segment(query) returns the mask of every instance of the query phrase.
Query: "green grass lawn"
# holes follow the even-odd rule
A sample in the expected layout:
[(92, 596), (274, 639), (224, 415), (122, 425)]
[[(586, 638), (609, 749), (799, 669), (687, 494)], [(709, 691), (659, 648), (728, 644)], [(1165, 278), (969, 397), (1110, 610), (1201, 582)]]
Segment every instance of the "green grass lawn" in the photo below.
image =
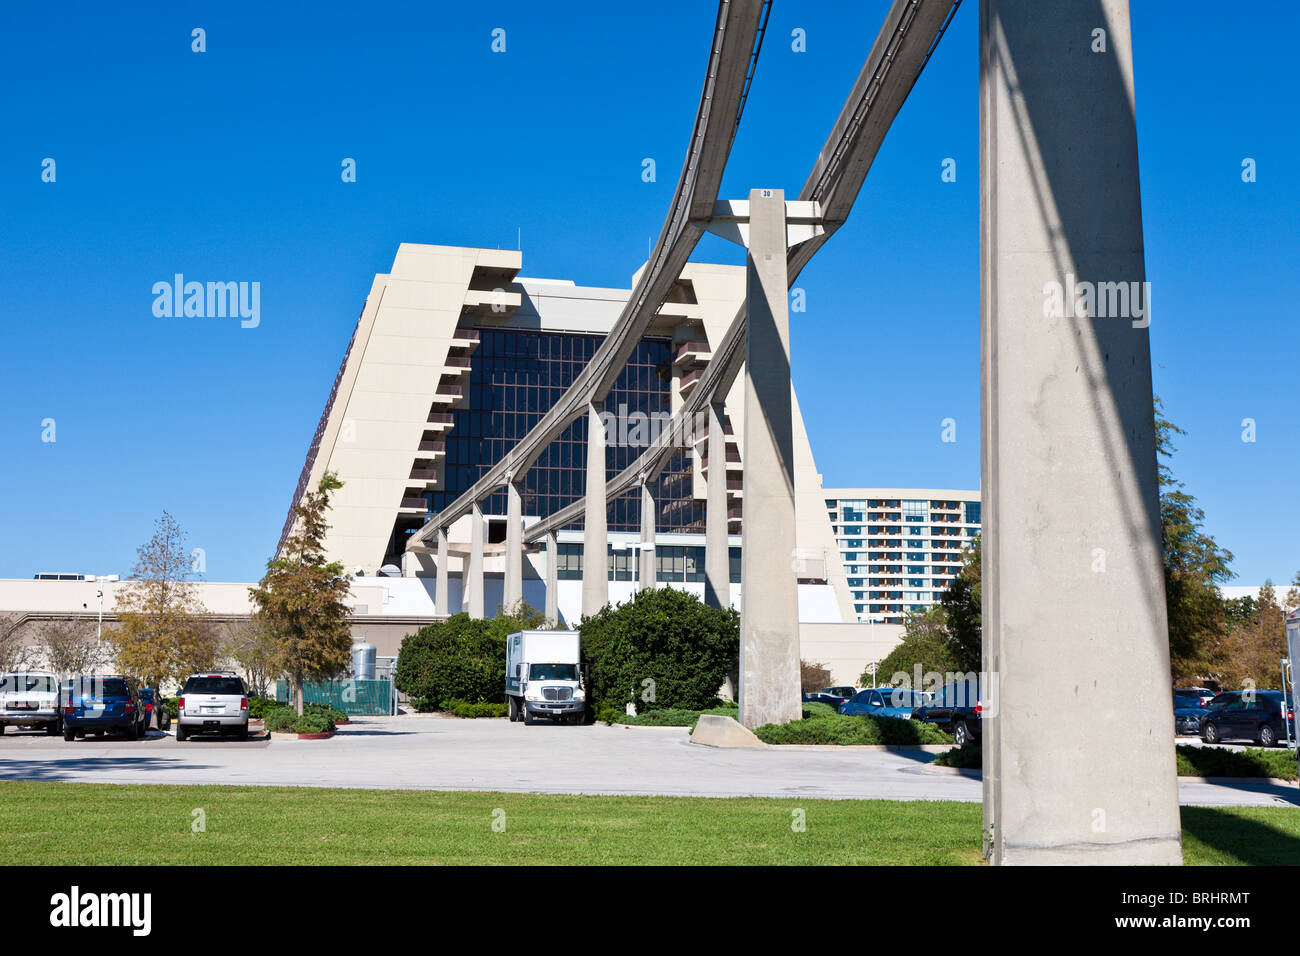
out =
[[(974, 803), (570, 796), (295, 788), (73, 784), (38, 782), (0, 783), (0, 857), (12, 864), (437, 864), (980, 864), (980, 806)], [(1183, 809), (1187, 863), (1278, 863), (1300, 861), (1300, 809), (1271, 807), (1234, 810)], [(191, 830), (197, 808), (204, 812), (206, 832)], [(806, 829), (799, 833), (792, 826), (796, 809), (804, 812)]]

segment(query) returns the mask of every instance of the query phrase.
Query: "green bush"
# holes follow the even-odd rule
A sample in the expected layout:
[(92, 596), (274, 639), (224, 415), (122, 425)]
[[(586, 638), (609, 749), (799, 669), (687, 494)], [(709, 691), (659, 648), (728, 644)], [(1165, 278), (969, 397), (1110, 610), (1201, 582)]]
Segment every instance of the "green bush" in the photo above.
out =
[(263, 718), (268, 732), (294, 732), (298, 716), (293, 708), (282, 705), (265, 709)]
[(305, 709), (303, 715), (297, 717), (294, 728), (297, 733), (304, 734), (310, 734), (332, 732), (335, 728), (333, 723), (329, 717), (319, 712), (310, 712)]
[(179, 717), (179, 711), (178, 698), (174, 696), (160, 698), (160, 703), (166, 710), (170, 717), (174, 720)]
[(508, 709), (505, 703), (471, 702), (460, 700), (452, 699), (441, 702), (440, 709), (460, 718), (496, 718), (506, 716)]
[(982, 747), (978, 744), (967, 744), (959, 748), (954, 748), (938, 756), (933, 765), (965, 769), (982, 769)]
[(323, 716), (329, 720), (331, 724), (338, 723), (347, 723), (351, 718), (344, 712), (333, 708), (327, 705), (318, 703), (306, 703), (304, 706), (304, 714), (311, 713)]
[(1238, 751), (1214, 747), (1201, 747), (1190, 745), (1177, 745), (1176, 750), (1177, 767), (1179, 776), (1232, 777), (1271, 777), (1293, 781), (1297, 779), (1297, 759), (1295, 753), (1286, 748), (1272, 749), (1250, 748)]
[(778, 745), (799, 744), (838, 745), (899, 745), (952, 743), (952, 737), (930, 724), (890, 717), (848, 716), (838, 715), (807, 718), (785, 724), (767, 724), (756, 729), (755, 734), (766, 743)]
[[(638, 710), (700, 710), (713, 705), (719, 688), (737, 660), (739, 644), (739, 616), (734, 609), (721, 610), (709, 607), (692, 594), (673, 588), (654, 588), (641, 591), (626, 603), (605, 606), (597, 614), (583, 619), (580, 625), (582, 656), (590, 664), (593, 700), (622, 711), (627, 702), (635, 700)], [(643, 700), (649, 681), (653, 681), (654, 700)]]
[(505, 703), (506, 636), (516, 631), (541, 627), (545, 622), (544, 617), (522, 604), (515, 612), (490, 619), (472, 619), (465, 613), (456, 614), (443, 621), (428, 625), (403, 639), (396, 667), (396, 687), (412, 699), (421, 698), (427, 702), (458, 700), (473, 703)]
[(322, 705), (305, 705), (303, 715), (299, 716), (294, 707), (286, 704), (272, 704), (264, 709), (263, 718), (267, 731), (287, 733), (321, 733), (333, 731), (335, 726), (330, 713), (337, 713)]
[(249, 697), (249, 715), (250, 719), (264, 719), (268, 712), (276, 708), (285, 706), (272, 699), (260, 697)]

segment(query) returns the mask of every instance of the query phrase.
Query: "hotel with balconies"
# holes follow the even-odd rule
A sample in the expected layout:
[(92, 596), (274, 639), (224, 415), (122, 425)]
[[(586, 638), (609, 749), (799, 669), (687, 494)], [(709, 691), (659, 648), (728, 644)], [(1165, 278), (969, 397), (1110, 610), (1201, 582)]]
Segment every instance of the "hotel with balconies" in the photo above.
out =
[[(580, 286), (569, 280), (522, 277), (520, 251), (402, 244), (390, 272), (375, 277), (308, 450), (293, 504), (329, 470), (345, 483), (333, 497), (326, 543), (328, 555), (353, 573), (434, 595), (437, 555), (406, 547), (409, 537), (505, 456), (580, 375), (628, 301), (629, 289)], [(670, 419), (697, 383), (745, 297), (745, 268), (689, 262), (607, 398), (607, 475), (614, 476), (642, 454), (653, 423)], [(706, 426), (697, 422), (681, 433), (680, 446), (654, 483), (656, 579), (658, 583), (704, 594), (704, 518), (709, 480), (725, 481), (732, 562), (732, 602), (739, 606), (740, 535), (743, 519), (743, 374), (725, 397), (726, 461), (709, 461)], [(795, 410), (796, 541), (762, 543), (789, 553), (799, 577), (801, 636), (824, 661), (859, 656), (826, 644), (859, 640), (860, 629), (796, 400)], [(525, 527), (576, 501), (584, 492), (587, 417), (583, 415), (546, 447), (520, 483)], [(638, 588), (641, 499), (636, 493), (610, 501), (608, 516), (610, 600), (627, 600)], [(482, 502), (485, 611), (491, 616), (502, 603), (507, 502), (504, 488)], [(558, 612), (563, 621), (576, 621), (581, 603), (582, 536), (580, 523), (557, 533)], [(468, 514), (449, 527), (448, 599), (437, 615), (460, 611), (474, 517)], [(545, 608), (548, 552), (537, 548), (524, 556), (524, 601)]]
[(924, 611), (938, 602), (961, 568), (963, 552), (981, 532), (980, 492), (924, 489), (871, 488), (867, 489), (823, 489), (826, 512), (832, 524), (857, 619), (899, 625), (909, 611)]

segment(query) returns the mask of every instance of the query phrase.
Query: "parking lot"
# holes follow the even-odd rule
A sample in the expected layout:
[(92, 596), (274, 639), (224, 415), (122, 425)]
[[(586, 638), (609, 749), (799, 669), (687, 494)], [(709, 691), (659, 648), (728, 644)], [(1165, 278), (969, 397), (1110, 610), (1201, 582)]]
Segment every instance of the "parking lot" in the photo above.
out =
[[(10, 729), (0, 738), (0, 779), (111, 783), (290, 785), (361, 788), (729, 797), (741, 796), (980, 801), (982, 794), (978, 774), (930, 767), (934, 755), (921, 750), (779, 747), (760, 749), (718, 749), (691, 744), (684, 728), (537, 725), (530, 727), (502, 720), (459, 720), (430, 715), (404, 715), (397, 717), (356, 719), (328, 740), (308, 741), (279, 735), (249, 739), (193, 738), (182, 743), (155, 730), (139, 741), (94, 737), (69, 743), (43, 733)], [(1300, 805), (1300, 788), (1259, 782), (1205, 783), (1180, 782), (1180, 802), (1195, 805)]]

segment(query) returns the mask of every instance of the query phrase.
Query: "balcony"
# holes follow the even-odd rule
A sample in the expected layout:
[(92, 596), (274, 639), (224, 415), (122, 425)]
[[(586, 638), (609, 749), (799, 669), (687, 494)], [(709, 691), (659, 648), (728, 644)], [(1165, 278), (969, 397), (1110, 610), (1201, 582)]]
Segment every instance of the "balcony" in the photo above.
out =
[(439, 384), (432, 401), (436, 404), (453, 404), (461, 400), (464, 393), (462, 388), (458, 385)]
[(679, 383), (679, 392), (684, 396), (698, 383), (703, 374), (703, 368), (695, 368), (681, 376)]
[(486, 289), (467, 289), (462, 308), (462, 315), (481, 321), (490, 321), (494, 319), (504, 321), (520, 308), (522, 301), (521, 293), (507, 290), (501, 287)]
[(422, 440), (417, 447), (420, 452), (431, 453), (438, 455), (445, 454), (446, 444), (444, 440)]
[(453, 349), (472, 351), (480, 344), (480, 333), (477, 329), (461, 327), (455, 330), (450, 344)]
[(674, 365), (691, 365), (711, 359), (711, 349), (707, 341), (684, 341), (677, 349), (674, 356)]
[(428, 424), (435, 426), (435, 429), (442, 431), (448, 430), (453, 426), (454, 418), (452, 412), (435, 411), (431, 410), (426, 420)]

